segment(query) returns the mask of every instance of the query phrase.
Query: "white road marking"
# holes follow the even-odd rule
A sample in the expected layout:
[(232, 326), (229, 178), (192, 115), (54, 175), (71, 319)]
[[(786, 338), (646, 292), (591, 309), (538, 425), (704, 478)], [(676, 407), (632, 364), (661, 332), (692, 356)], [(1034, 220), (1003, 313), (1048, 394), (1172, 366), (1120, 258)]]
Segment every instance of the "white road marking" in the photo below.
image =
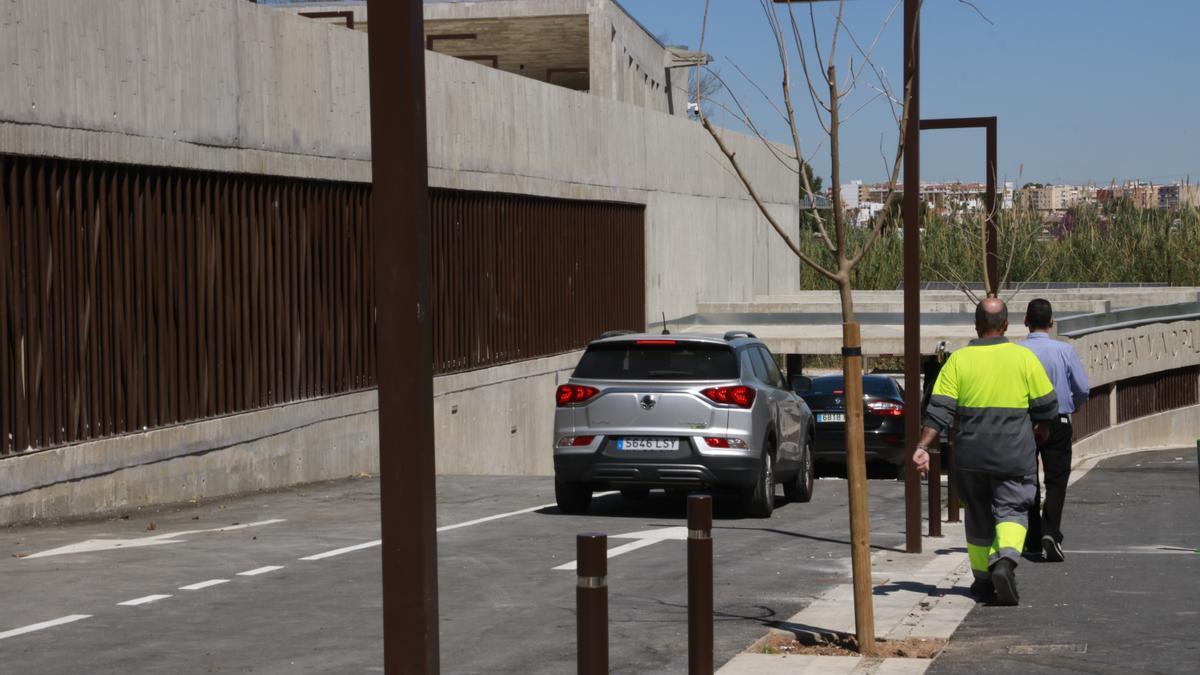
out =
[(198, 590), (230, 582), (228, 579), (211, 579), (209, 580), (200, 582), (184, 586), (179, 587), (179, 590), (187, 590), (191, 591)]
[[(522, 514), (529, 513), (556, 506), (554, 502), (510, 512), (503, 513), (436, 528), (438, 533), (477, 525)], [(300, 558), (300, 560), (311, 561), (324, 559), (351, 552), (381, 545), (382, 539), (370, 541)], [(615, 491), (595, 493), (596, 497), (616, 494)]]
[(279, 570), (284, 568), (284, 566), (266, 566), (238, 573), (239, 576), (255, 576)]
[(0, 632), (0, 640), (9, 638), (81, 620), (89, 618), (93, 615), (70, 615), (51, 620), (33, 624), (2, 632)]
[[(557, 506), (557, 503), (550, 503), (510, 512), (485, 517), (461, 523), (440, 527), (435, 530), (439, 533), (456, 529), (468, 527), (500, 519), (532, 512), (543, 509)], [(595, 497), (599, 497), (616, 494), (616, 491), (608, 491), (593, 494)]]
[(300, 560), (304, 560), (308, 561), (319, 560), (332, 557), (346, 553), (373, 547), (378, 546), (382, 543), (382, 540), (376, 540), (368, 542), (345, 547), (329, 551), (300, 558)]
[(24, 557), (23, 560), (27, 560), (50, 556), (93, 552), (124, 548), (132, 548), (167, 544), (184, 543), (179, 538), (185, 536), (204, 533), (215, 533), (232, 531), (284, 522), (286, 519), (272, 519), (211, 529), (189, 530), (130, 539), (94, 539), (37, 553)]
[[(688, 528), (684, 526), (676, 526), (617, 535), (613, 535), (609, 538), (622, 539), (635, 539), (630, 543), (608, 549), (607, 554), (608, 559), (657, 543), (670, 540), (686, 540), (688, 536)], [(577, 570), (577, 561), (573, 561), (553, 568), (553, 570)]]
[(154, 594), (117, 603), (120, 606), (136, 606), (155, 602), (172, 597), (170, 594)]

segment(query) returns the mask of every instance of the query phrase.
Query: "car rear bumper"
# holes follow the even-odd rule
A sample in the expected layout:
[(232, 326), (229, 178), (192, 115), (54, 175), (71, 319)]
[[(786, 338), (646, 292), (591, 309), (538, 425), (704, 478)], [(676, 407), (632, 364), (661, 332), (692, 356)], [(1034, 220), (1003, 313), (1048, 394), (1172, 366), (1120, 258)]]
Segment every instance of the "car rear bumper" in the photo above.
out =
[(593, 454), (561, 454), (554, 457), (555, 475), (558, 480), (591, 484), (595, 489), (631, 487), (672, 488), (690, 489), (751, 486), (756, 482), (760, 465), (760, 459), (748, 456), (704, 456), (702, 464), (693, 456), (677, 459), (660, 459), (616, 460), (597, 453)]
[[(893, 443), (884, 441), (884, 434), (867, 432), (864, 434), (865, 446), (865, 456), (867, 461), (886, 461), (894, 465), (904, 464), (905, 459), (905, 452), (902, 440)], [(826, 462), (841, 464), (845, 463), (845, 437), (843, 433), (833, 433), (817, 431), (813, 446), (813, 455), (816, 460)]]

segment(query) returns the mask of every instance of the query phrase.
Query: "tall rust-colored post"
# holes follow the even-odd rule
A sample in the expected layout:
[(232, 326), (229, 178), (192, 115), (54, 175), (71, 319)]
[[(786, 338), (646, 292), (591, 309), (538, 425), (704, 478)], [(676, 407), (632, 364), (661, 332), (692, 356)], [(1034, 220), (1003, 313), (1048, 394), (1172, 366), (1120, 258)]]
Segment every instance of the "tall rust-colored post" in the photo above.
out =
[(712, 524), (712, 498), (708, 495), (693, 495), (688, 498), (687, 516), (688, 523), (687, 560), (688, 582), (688, 641), (689, 675), (711, 675), (714, 669), (713, 650), (713, 544), (711, 536)]
[(986, 258), (987, 274), (990, 284), (987, 293), (998, 298), (1000, 281), (998, 274), (997, 235), (997, 226), (996, 222), (997, 210), (996, 198), (997, 180), (997, 118), (992, 117), (986, 127), (986, 186), (985, 207), (987, 211), (986, 230), (987, 239), (986, 244)]
[[(849, 493), (852, 566), (856, 634), (861, 654), (868, 655), (874, 654), (874, 630), (869, 532), (870, 525), (868, 509), (864, 439), (862, 434), (846, 434), (846, 467)], [(862, 429), (864, 424), (861, 341), (860, 328), (858, 322), (845, 322), (843, 326), (844, 381), (847, 429)]]
[(929, 537), (942, 537), (941, 524), (941, 450), (936, 450), (930, 454), (930, 462), (928, 476), (928, 527)]
[(908, 85), (908, 116), (906, 121), (903, 166), (904, 194), (903, 202), (904, 264), (903, 286), (905, 375), (905, 441), (906, 451), (905, 494), (906, 552), (921, 553), (921, 492), (920, 477), (912, 468), (911, 456), (919, 439), (921, 399), (920, 338), (920, 254), (919, 147), (920, 138), (919, 53), (919, 13), (921, 0), (904, 0), (904, 80)]
[(606, 675), (609, 669), (607, 571), (607, 535), (598, 533), (577, 534), (577, 586), (576, 591), (577, 613), (577, 667), (579, 675)]
[(430, 249), (423, 28), (423, 4), (416, 0), (405, 2), (370, 0), (371, 38), (368, 42), (372, 157), (372, 221), (378, 305), (376, 323), (380, 461), (384, 662), (387, 673), (438, 673), (439, 666), (437, 553), (436, 548), (430, 309)]

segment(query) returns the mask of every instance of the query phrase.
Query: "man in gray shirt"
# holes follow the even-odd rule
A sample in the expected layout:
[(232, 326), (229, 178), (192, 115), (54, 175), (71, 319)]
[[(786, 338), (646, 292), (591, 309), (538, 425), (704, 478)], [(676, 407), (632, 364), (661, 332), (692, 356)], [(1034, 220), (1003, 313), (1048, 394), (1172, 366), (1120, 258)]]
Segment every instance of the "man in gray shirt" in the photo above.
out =
[(1039, 508), (1041, 503), (1041, 485), (1029, 517), (1029, 527), (1025, 547), (1026, 551), (1036, 551), (1040, 548), (1046, 561), (1063, 562), (1061, 522), (1067, 485), (1071, 469), (1072, 431), (1070, 417), (1089, 397), (1088, 379), (1082, 363), (1074, 349), (1066, 343), (1053, 339), (1048, 333), (1054, 323), (1051, 304), (1045, 299), (1034, 299), (1028, 305), (1024, 323), (1031, 333), (1020, 344), (1034, 352), (1043, 365), (1057, 395), (1059, 413), (1056, 421), (1049, 423), (1049, 438), (1037, 448), (1043, 467), (1046, 498), (1044, 508)]

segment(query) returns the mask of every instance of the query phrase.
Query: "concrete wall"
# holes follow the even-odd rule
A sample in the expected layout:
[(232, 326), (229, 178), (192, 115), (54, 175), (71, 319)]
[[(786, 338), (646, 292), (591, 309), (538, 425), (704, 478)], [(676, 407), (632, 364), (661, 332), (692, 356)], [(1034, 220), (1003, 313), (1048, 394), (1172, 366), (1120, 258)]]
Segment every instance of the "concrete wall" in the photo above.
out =
[(0, 525), (30, 521), (95, 515), (193, 499), (203, 499), (378, 472), (377, 395), (373, 390), (298, 403), (7, 458), (0, 462)]
[(1073, 464), (1078, 464), (1090, 458), (1106, 454), (1125, 451), (1135, 448), (1142, 449), (1193, 447), (1200, 438), (1200, 405), (1163, 412), (1120, 424), (1073, 443)]
[[(0, 79), (0, 152), (77, 159), (359, 182), (371, 180), (366, 35), (238, 0), (21, 0), (0, 4), (0, 54), (7, 76)], [(796, 290), (797, 266), (780, 248), (706, 133), (694, 123), (634, 105), (574, 92), (451, 57), (427, 53), (430, 182), (432, 186), (635, 203), (646, 205), (647, 320), (691, 314), (699, 301), (733, 301)], [(261, 489), (376, 470), (373, 405), (353, 396), (353, 413), (338, 412), (336, 400), (308, 402), (6, 459), (0, 462), (0, 523), (83, 514)], [(435, 381), (439, 471), (446, 473), (549, 473), (554, 385), (573, 367), (577, 353), (442, 378)], [(795, 234), (795, 181), (757, 141), (731, 133), (728, 141), (768, 202)]]
[(1200, 364), (1200, 320), (1150, 324), (1131, 328), (1101, 331), (1070, 341), (1083, 361), (1088, 372), (1089, 384), (1093, 387), (1147, 374)]

